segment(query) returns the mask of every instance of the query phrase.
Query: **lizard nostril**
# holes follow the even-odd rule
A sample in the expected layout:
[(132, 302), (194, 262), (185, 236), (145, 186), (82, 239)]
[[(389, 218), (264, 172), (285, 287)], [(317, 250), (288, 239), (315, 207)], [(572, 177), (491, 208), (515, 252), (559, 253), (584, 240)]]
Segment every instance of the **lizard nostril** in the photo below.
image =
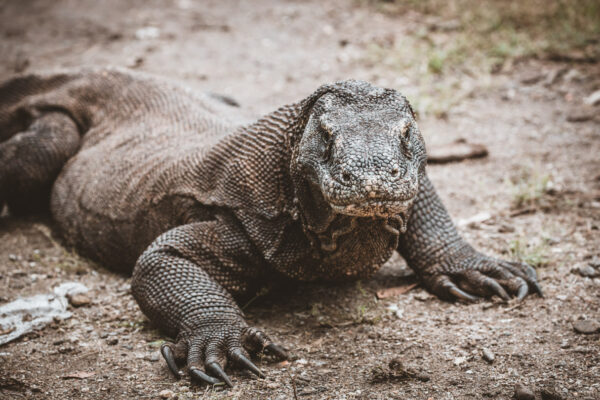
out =
[(347, 172), (343, 172), (342, 175), (342, 180), (346, 183), (350, 182), (351, 178), (351, 175)]
[(391, 176), (393, 177), (397, 177), (399, 174), (399, 169), (397, 168), (393, 168), (391, 171)]

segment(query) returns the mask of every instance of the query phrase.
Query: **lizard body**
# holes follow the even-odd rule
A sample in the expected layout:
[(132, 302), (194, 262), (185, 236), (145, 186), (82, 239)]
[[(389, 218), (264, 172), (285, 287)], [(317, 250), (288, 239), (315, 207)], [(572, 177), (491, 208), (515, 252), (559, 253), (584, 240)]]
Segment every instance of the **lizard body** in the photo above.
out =
[(25, 213), (49, 207), (67, 243), (91, 258), (115, 270), (132, 274), (132, 292), (143, 312), (177, 341), (163, 346), (162, 351), (171, 370), (178, 375), (176, 361), (185, 360), (192, 376), (207, 383), (231, 382), (223, 368), (229, 361), (263, 375), (249, 359), (249, 353), (265, 350), (283, 358), (286, 353), (261, 331), (248, 326), (235, 300), (253, 294), (263, 283), (292, 278), (305, 281), (357, 279), (370, 276), (398, 250), (429, 290), (442, 298), (472, 300), (477, 296), (523, 297), (530, 291), (540, 291), (533, 268), (526, 265), (494, 259), (477, 252), (460, 237), (427, 176), (425, 146), (408, 101), (397, 92), (358, 81), (345, 81), (324, 85), (299, 102), (281, 108), (245, 126), (236, 122), (236, 110), (208, 95), (197, 94), (177, 84), (126, 70), (106, 68), (101, 69), (16, 77), (0, 85), (0, 208), (5, 202), (13, 213)]

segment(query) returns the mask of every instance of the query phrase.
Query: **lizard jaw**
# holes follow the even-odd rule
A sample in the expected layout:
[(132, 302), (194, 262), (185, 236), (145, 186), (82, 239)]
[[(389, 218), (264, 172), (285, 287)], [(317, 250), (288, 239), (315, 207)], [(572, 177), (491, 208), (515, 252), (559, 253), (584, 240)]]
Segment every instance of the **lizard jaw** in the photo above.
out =
[(393, 218), (400, 216), (401, 217), (405, 217), (412, 204), (414, 199), (410, 199), (401, 201), (370, 201), (362, 203), (342, 205), (330, 203), (330, 207), (337, 213), (351, 216), (368, 217)]

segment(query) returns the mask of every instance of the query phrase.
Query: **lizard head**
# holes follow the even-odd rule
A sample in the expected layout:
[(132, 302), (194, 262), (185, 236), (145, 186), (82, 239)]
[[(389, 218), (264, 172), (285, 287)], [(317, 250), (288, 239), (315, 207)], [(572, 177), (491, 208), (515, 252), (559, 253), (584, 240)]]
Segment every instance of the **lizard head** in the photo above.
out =
[(301, 170), (313, 196), (320, 197), (319, 203), (326, 203), (334, 213), (363, 217), (402, 218), (405, 226), (407, 214), (417, 194), (419, 186), (419, 176), (424, 170), (426, 157), (423, 139), (417, 126), (413, 112), (407, 100), (395, 90), (378, 88), (366, 82), (354, 81), (344, 81), (325, 87), (309, 109), (307, 121), (295, 155), (296, 170)]

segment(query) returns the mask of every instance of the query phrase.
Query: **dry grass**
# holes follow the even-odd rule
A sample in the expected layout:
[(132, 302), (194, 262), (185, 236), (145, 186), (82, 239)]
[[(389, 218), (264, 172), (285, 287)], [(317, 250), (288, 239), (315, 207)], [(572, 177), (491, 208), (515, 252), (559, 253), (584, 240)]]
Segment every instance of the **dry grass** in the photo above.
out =
[[(414, 102), (419, 113), (444, 117), (449, 109), (470, 93), (469, 81), (476, 78), (480, 83), (482, 76), (510, 68), (515, 61), (530, 57), (581, 62), (600, 61), (600, 1), (596, 0), (411, 0), (356, 0), (390, 15), (412, 13), (417, 15), (418, 28), (398, 37), (391, 43), (374, 42), (367, 46), (366, 62), (385, 65), (406, 76), (423, 89), (406, 95)], [(435, 98), (436, 102), (430, 102), (429, 98)]]
[(532, 56), (557, 59), (572, 59), (576, 61), (591, 61), (600, 59), (600, 2), (596, 0), (479, 0), (397, 0), (391, 1), (365, 0), (387, 13), (396, 13), (414, 11), (436, 19), (429, 24), (427, 34), (421, 33), (421, 38), (429, 44), (428, 66), (432, 73), (443, 73), (446, 69), (455, 67), (465, 63), (480, 65), (493, 69), (510, 59)]

